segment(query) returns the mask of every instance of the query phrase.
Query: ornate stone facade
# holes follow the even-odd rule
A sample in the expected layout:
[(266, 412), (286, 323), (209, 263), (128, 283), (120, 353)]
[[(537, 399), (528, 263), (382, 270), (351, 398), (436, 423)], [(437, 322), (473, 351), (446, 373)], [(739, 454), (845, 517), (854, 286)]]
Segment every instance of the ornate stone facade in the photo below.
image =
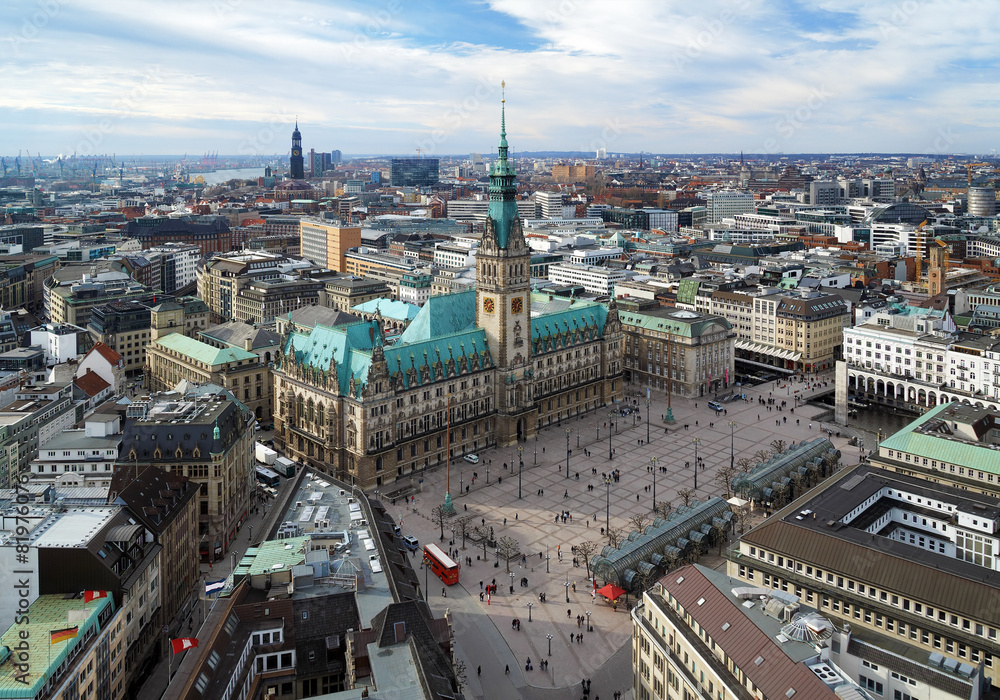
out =
[(286, 455), (368, 489), (410, 478), (413, 473), (494, 445), (512, 445), (534, 436), (539, 428), (607, 405), (622, 396), (622, 326), (614, 300), (608, 305), (533, 293), (530, 288), (530, 255), (521, 230), (513, 165), (508, 161), (505, 132), (502, 127), (499, 158), (491, 174), (490, 212), (483, 241), (477, 255), (477, 289), (431, 298), (393, 344), (384, 343), (386, 326), (381, 316), (333, 328), (318, 326), (307, 332), (292, 332), (282, 340), (283, 352), (274, 370), (274, 394), (279, 402), (275, 417), (275, 443)]

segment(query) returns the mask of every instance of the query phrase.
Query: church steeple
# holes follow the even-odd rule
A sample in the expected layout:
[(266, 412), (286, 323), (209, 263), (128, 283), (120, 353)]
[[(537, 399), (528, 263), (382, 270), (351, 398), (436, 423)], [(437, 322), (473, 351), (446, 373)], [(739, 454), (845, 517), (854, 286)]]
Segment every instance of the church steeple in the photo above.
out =
[(296, 116), (295, 126), (292, 136), (292, 145), (290, 161), (290, 177), (293, 179), (304, 179), (304, 159), (302, 155), (301, 137)]
[[(511, 230), (518, 215), (517, 203), (516, 173), (508, 155), (508, 145), (506, 137), (505, 116), (505, 94), (502, 100), (500, 140), (498, 146), (498, 159), (491, 169), (490, 178), (488, 217), (493, 223), (498, 247), (504, 250), (508, 246)], [(505, 90), (505, 82), (502, 82), (502, 89)]]

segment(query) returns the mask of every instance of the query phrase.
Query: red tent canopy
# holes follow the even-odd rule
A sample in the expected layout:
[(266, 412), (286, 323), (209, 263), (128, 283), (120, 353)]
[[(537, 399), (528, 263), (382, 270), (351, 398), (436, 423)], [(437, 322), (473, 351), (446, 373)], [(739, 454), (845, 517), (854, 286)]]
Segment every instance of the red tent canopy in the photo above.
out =
[(619, 597), (625, 594), (625, 590), (616, 586), (613, 584), (607, 584), (596, 592), (610, 601), (614, 601)]

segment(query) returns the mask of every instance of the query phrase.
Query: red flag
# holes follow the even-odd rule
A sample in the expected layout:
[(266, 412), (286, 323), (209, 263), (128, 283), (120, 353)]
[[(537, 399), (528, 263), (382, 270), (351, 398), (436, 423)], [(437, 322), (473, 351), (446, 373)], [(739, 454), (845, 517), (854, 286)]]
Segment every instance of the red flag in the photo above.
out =
[(188, 649), (198, 647), (198, 640), (195, 638), (180, 638), (171, 640), (174, 655)]
[(86, 604), (94, 600), (108, 597), (108, 591), (84, 591), (84, 600)]

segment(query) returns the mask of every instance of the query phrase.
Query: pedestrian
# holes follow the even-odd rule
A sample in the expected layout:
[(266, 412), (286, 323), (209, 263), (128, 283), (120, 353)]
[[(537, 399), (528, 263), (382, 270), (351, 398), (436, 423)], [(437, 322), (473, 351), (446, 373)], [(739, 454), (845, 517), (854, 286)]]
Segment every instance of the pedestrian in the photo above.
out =
[(477, 667), (477, 676), (481, 676), (481, 665)]
[(568, 618), (572, 617), (572, 614), (571, 609), (567, 609), (567, 616)]
[(509, 675), (509, 665), (505, 665), (505, 675)]

